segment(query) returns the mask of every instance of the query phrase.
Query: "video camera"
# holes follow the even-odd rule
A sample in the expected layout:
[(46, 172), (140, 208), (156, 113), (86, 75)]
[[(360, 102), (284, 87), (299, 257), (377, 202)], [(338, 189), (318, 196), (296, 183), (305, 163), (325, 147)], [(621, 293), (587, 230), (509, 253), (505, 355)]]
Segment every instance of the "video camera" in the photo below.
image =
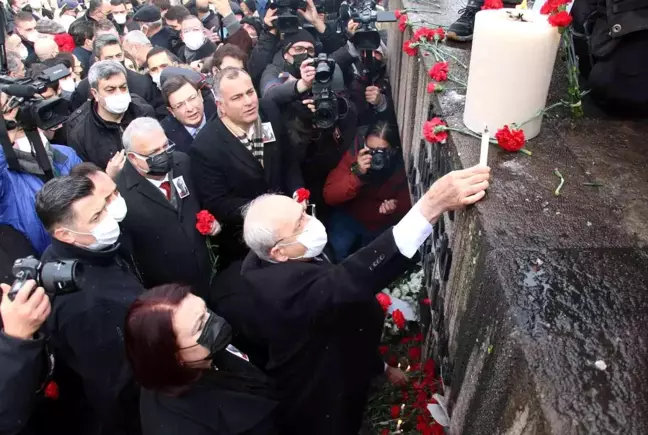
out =
[(6, 113), (18, 107), (18, 110), (15, 121), (0, 121), (0, 141), (9, 169), (16, 171), (22, 170), (7, 131), (12, 129), (21, 128), (32, 145), (35, 157), (47, 180), (54, 177), (52, 166), (37, 129), (48, 130), (66, 121), (68, 117), (68, 107), (66, 102), (59, 98), (52, 98), (45, 100), (40, 96), (50, 85), (69, 75), (69, 71), (63, 64), (59, 64), (45, 70), (40, 76), (35, 79), (28, 78), (18, 79), (10, 77), (8, 69), (5, 42), (5, 9), (0, 7), (0, 91), (12, 97), (2, 109)]
[(336, 67), (336, 62), (332, 59), (328, 58), (326, 54), (322, 53), (314, 59), (313, 64), (315, 68), (315, 78), (312, 89), (315, 108), (313, 120), (316, 127), (320, 129), (330, 129), (340, 117), (345, 115), (348, 110), (348, 104), (345, 99), (338, 96), (333, 89), (333, 84)]
[(79, 291), (83, 285), (84, 279), (84, 273), (83, 265), (76, 260), (60, 260), (56, 261), (42, 262), (32, 256), (25, 258), (17, 259), (14, 263), (12, 270), (15, 280), (8, 295), (10, 300), (14, 300), (15, 296), (27, 280), (34, 279), (39, 287), (43, 287), (47, 293), (54, 295), (66, 294)]
[(296, 11), (299, 9), (305, 10), (307, 8), (307, 4), (305, 0), (270, 0), (269, 5), (270, 8), (277, 9), (277, 18), (274, 23), (275, 28), (281, 33), (296, 33), (300, 27), (300, 18)]
[(361, 0), (356, 4), (350, 4), (345, 1), (340, 6), (338, 31), (346, 29), (349, 21), (352, 20), (360, 25), (350, 40), (359, 51), (372, 51), (378, 49), (381, 41), (380, 36), (375, 24), (377, 22), (396, 22), (397, 19), (393, 11), (376, 11), (376, 4), (374, 0)]

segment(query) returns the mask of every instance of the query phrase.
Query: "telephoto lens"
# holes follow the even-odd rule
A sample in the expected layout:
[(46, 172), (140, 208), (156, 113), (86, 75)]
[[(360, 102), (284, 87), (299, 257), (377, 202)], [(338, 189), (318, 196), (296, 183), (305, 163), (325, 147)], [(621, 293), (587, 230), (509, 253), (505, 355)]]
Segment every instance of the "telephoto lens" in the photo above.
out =
[(41, 262), (37, 259), (31, 256), (26, 258), (17, 259), (14, 263), (12, 270), (15, 280), (8, 295), (12, 301), (27, 280), (35, 280), (38, 287), (43, 287), (46, 292), (51, 295), (58, 295), (70, 293), (81, 290), (84, 282), (84, 273), (83, 265), (77, 260), (61, 260), (46, 262)]

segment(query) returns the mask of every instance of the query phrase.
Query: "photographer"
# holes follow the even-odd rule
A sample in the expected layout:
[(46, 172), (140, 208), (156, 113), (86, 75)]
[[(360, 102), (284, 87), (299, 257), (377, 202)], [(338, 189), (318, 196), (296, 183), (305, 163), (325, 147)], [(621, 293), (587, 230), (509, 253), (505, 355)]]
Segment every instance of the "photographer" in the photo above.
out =
[(0, 433), (5, 434), (21, 433), (30, 419), (45, 366), (44, 336), (37, 331), (50, 314), (51, 308), (49, 298), (42, 287), (37, 288), (34, 280), (28, 280), (19, 291), (12, 302), (8, 296), (11, 286), (2, 283), (2, 301), (0, 305), (0, 312), (2, 320), (2, 331), (0, 331), (0, 388)]
[[(8, 111), (6, 108), (10, 98), (3, 92), (0, 96), (0, 106), (4, 108), (3, 120), (8, 126), (8, 138), (13, 146), (11, 150), (18, 160), (21, 170), (10, 169), (9, 160), (12, 156), (7, 156), (4, 147), (0, 151), (0, 208), (0, 224), (7, 224), (18, 230), (28, 238), (38, 254), (42, 253), (50, 243), (51, 239), (37, 217), (34, 208), (34, 201), (36, 194), (41, 188), (46, 180), (44, 172), (33, 152), (34, 147), (26, 136), (21, 126), (15, 124), (20, 105)], [(39, 131), (48, 158), (55, 174), (66, 175), (77, 164), (81, 162), (74, 150), (66, 146), (58, 145), (51, 145), (43, 133)]]
[(353, 147), (347, 151), (336, 168), (328, 175), (324, 189), (324, 198), (327, 204), (336, 208), (332, 214), (329, 225), (330, 242), (335, 254), (336, 261), (340, 262), (357, 249), (367, 245), (387, 228), (401, 219), (411, 207), (409, 193), (402, 156), (402, 151), (397, 145), (399, 141), (397, 126), (379, 120), (367, 129), (365, 134), (358, 134)]

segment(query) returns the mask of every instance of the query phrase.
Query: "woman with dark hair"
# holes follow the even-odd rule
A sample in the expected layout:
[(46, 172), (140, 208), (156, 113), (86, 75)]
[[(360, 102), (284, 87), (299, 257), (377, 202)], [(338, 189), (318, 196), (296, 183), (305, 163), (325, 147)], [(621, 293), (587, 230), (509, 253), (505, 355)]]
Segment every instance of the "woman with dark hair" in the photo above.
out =
[(327, 205), (336, 207), (330, 219), (328, 229), (329, 240), (334, 251), (336, 261), (341, 261), (356, 250), (367, 245), (375, 238), (400, 220), (412, 207), (404, 167), (397, 127), (384, 121), (378, 121), (369, 127), (364, 134), (360, 132), (356, 137), (352, 148), (346, 152), (335, 169), (329, 173), (324, 188), (324, 199)]
[(273, 396), (273, 389), (267, 377), (247, 360), (246, 356), (230, 345), (231, 331), (229, 324), (206, 307), (204, 301), (191, 293), (188, 287), (173, 284), (156, 287), (144, 293), (131, 306), (126, 319), (125, 341), (127, 356), (131, 364), (135, 378), (142, 387), (140, 406), (143, 435), (235, 435), (274, 435), (274, 411), (277, 404)]

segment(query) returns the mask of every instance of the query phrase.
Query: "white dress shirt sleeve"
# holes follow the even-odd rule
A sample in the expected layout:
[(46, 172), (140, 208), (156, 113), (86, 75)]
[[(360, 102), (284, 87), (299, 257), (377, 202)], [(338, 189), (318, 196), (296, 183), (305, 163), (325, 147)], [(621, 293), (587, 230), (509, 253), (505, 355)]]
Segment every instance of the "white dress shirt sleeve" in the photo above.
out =
[(419, 203), (417, 202), (406, 215), (397, 225), (393, 227), (393, 234), (397, 247), (402, 255), (411, 259), (418, 249), (433, 232), (433, 226), (424, 218), (419, 209)]

